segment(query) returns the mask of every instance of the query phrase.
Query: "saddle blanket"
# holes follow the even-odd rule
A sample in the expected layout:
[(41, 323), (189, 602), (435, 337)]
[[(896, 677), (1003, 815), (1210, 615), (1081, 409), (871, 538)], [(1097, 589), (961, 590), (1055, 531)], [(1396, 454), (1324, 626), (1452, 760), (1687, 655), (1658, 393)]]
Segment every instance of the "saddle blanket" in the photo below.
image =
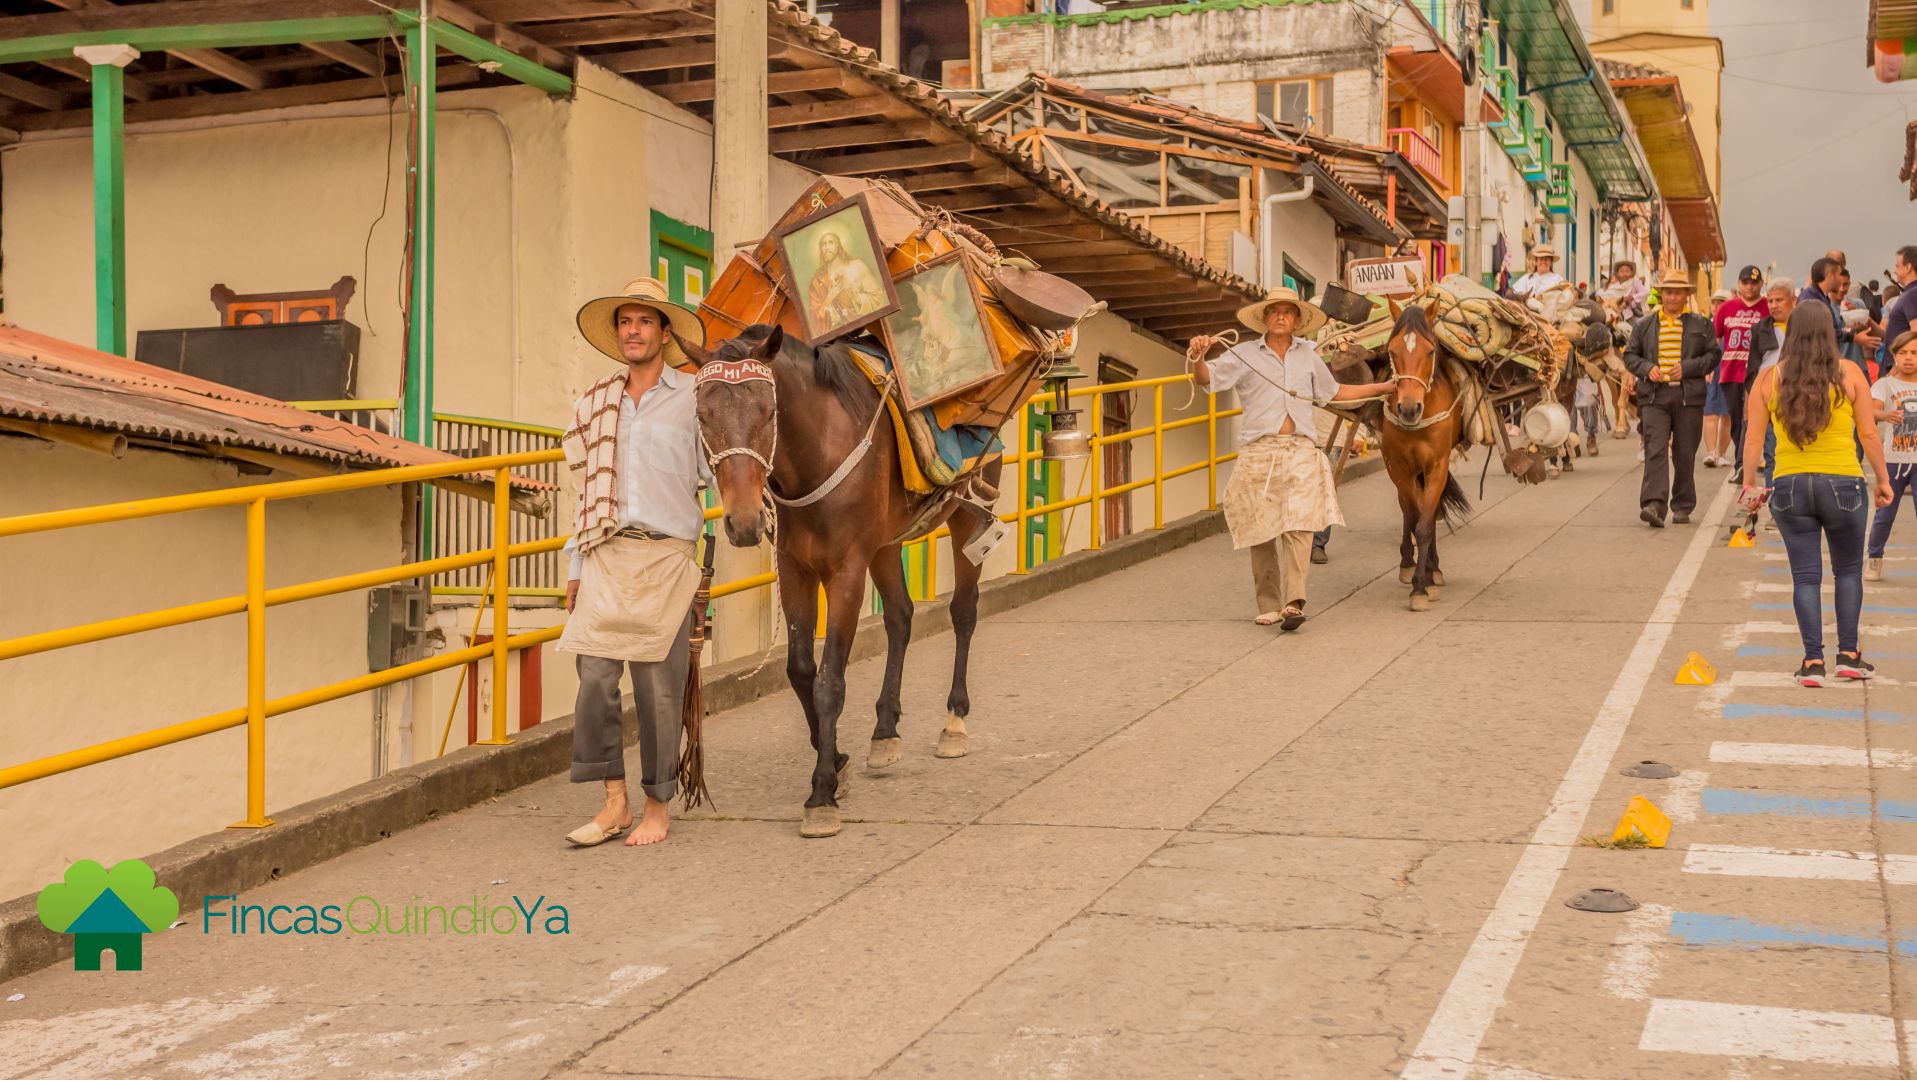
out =
[[(904, 485), (909, 492), (927, 493), (950, 485), (1002, 450), (1004, 445), (992, 427), (954, 424), (950, 429), (938, 425), (931, 406), (909, 411), (901, 409), (894, 394), (884, 399), (894, 427)], [(893, 365), (891, 359), (882, 349), (866, 343), (847, 342), (864, 375), (876, 386), (882, 386)]]

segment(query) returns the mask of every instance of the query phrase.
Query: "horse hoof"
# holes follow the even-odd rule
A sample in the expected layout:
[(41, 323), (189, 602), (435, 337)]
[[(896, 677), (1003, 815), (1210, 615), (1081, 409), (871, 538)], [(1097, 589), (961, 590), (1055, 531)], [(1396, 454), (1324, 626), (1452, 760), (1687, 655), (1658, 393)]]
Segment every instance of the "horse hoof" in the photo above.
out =
[(850, 789), (850, 782), (851, 764), (849, 759), (838, 771), (834, 797), (835, 801), (845, 799)]
[(887, 739), (872, 739), (866, 765), (866, 769), (876, 771), (886, 769), (898, 763), (903, 758), (902, 738), (897, 736)]
[(968, 743), (969, 737), (963, 719), (954, 713), (948, 717), (948, 722), (940, 734), (935, 752), (936, 757), (946, 759), (965, 757), (969, 751)]
[(839, 810), (836, 806), (808, 807), (804, 809), (799, 834), (804, 838), (824, 838), (834, 836), (840, 832), (842, 825)]
[(1441, 571), (1435, 569), (1432, 574), (1432, 578), (1431, 585), (1440, 587), (1446, 584), (1445, 578)]
[(1415, 567), (1401, 567), (1399, 574), (1401, 584), (1409, 585), (1413, 582), (1415, 575)]
[(1415, 594), (1410, 597), (1410, 610), (1417, 612), (1429, 611), (1431, 604), (1431, 598), (1427, 595), (1419, 594)]

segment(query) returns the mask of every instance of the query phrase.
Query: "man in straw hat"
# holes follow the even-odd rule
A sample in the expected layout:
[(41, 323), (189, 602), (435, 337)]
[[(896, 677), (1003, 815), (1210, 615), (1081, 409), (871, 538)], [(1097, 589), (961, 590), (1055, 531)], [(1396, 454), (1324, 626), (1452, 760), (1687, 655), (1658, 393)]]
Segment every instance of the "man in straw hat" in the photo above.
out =
[(1553, 287), (1563, 284), (1566, 279), (1554, 269), (1558, 254), (1551, 244), (1540, 244), (1531, 251), (1532, 269), (1512, 283), (1511, 292), (1514, 298), (1524, 300), (1534, 297)]
[(1236, 549), (1250, 547), (1259, 625), (1277, 624), (1292, 632), (1305, 622), (1306, 584), (1313, 533), (1342, 522), (1329, 461), (1317, 446), (1313, 405), (1389, 393), (1392, 382), (1346, 386), (1337, 382), (1306, 336), (1326, 323), (1326, 313), (1283, 286), (1238, 311), (1239, 322), (1263, 336), (1236, 344), (1214, 361), (1205, 358), (1221, 337), (1194, 336), (1188, 350), (1197, 385), (1214, 393), (1235, 389), (1243, 412), (1238, 423), (1239, 456), (1225, 495), (1225, 513)]
[(1707, 383), (1723, 352), (1711, 320), (1688, 310), (1694, 287), (1682, 270), (1666, 269), (1658, 279), (1659, 306), (1634, 325), (1622, 360), (1636, 379), (1641, 433), (1645, 451), (1640, 497), (1640, 519), (1653, 528), (1664, 528), (1667, 508), (1674, 524), (1688, 524), (1697, 502), (1694, 472), (1696, 453), (1702, 439)]
[[(557, 649), (576, 654), (579, 683), (573, 734), (572, 782), (603, 782), (606, 802), (595, 818), (566, 836), (576, 846), (595, 846), (631, 830), (627, 845), (662, 842), (669, 828), (667, 804), (677, 792), (682, 710), (688, 672), (692, 598), (701, 573), (694, 552), (704, 519), (697, 488), (710, 474), (700, 446), (695, 411), (695, 378), (675, 368), (689, 362), (672, 335), (704, 345), (703, 325), (693, 311), (671, 301), (662, 282), (639, 277), (617, 295), (594, 299), (578, 310), (577, 327), (591, 345), (623, 366), (591, 386), (577, 402), (563, 442), (569, 472), (579, 488), (574, 537), (569, 543), (568, 619)], [(622, 668), (630, 667), (638, 722), (645, 804), (636, 824), (627, 793), (620, 686)]]

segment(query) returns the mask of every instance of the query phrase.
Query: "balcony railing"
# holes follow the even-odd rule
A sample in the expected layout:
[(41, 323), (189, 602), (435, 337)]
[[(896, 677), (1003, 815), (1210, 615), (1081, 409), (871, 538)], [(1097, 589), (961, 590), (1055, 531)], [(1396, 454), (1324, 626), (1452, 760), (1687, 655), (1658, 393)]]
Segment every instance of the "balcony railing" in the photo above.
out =
[(1386, 131), (1388, 145), (1441, 188), (1448, 187), (1445, 177), (1442, 154), (1422, 133), (1410, 128), (1393, 128)]

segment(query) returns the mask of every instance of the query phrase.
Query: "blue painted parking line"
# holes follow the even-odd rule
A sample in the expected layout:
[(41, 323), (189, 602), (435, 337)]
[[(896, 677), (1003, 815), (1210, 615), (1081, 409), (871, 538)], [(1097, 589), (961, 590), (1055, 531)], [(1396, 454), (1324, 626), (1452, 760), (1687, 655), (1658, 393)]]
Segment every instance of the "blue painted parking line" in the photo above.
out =
[[(1884, 570), (1882, 573), (1885, 578), (1917, 578), (1917, 571), (1907, 570)], [(1787, 575), (1791, 573), (1790, 569), (1786, 566), (1766, 566), (1761, 572), (1768, 575)]]
[[(1903, 615), (1917, 615), (1917, 607), (1875, 605), (1866, 603), (1861, 606), (1861, 611), (1867, 613)], [(1754, 610), (1783, 611), (1792, 610), (1792, 605), (1784, 603), (1755, 603), (1751, 605)]]
[[(1878, 952), (1886, 952), (1885, 939), (1881, 934), (1836, 932), (1805, 926), (1788, 926), (1761, 922), (1737, 916), (1690, 912), (1677, 912), (1672, 915), (1670, 933), (1681, 944), (1701, 946), (1758, 948), (1769, 945), (1807, 945)], [(1917, 954), (1917, 939), (1903, 939), (1898, 942), (1899, 955)]]
[[(1784, 793), (1706, 788), (1700, 795), (1700, 807), (1707, 813), (1731, 815), (1774, 815), (1834, 819), (1869, 818), (1873, 809), (1869, 799), (1843, 799), (1811, 798)], [(1917, 822), (1917, 802), (1884, 800), (1876, 804), (1879, 820), (1901, 823)]]
[[(1861, 721), (1865, 719), (1867, 710), (1861, 709), (1807, 706), (1728, 703), (1722, 706), (1722, 717), (1727, 720), (1758, 718), (1792, 718)], [(1906, 714), (1872, 709), (1867, 712), (1870, 720), (1888, 723), (1903, 723), (1909, 718)]]

